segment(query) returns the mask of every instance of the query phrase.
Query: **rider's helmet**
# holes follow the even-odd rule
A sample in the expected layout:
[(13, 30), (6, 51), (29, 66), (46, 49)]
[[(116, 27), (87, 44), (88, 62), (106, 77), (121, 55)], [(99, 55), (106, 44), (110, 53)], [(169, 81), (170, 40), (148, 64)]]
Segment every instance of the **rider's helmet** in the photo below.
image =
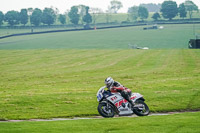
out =
[(105, 79), (105, 84), (107, 88), (109, 88), (113, 85), (114, 81), (111, 77), (109, 77)]

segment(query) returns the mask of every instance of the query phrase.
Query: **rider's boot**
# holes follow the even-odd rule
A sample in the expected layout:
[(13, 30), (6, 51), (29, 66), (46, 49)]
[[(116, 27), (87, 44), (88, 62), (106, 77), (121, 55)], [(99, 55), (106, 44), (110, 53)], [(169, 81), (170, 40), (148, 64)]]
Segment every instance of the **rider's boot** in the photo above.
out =
[(129, 99), (128, 101), (131, 105), (131, 107), (132, 109), (135, 105), (133, 101)]
[(131, 103), (132, 109), (135, 105), (131, 99)]

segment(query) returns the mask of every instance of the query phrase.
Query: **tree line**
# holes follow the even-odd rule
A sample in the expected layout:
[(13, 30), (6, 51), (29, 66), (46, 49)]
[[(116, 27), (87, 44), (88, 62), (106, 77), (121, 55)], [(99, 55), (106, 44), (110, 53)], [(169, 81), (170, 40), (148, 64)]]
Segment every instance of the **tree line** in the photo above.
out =
[[(96, 24), (96, 20), (98, 16), (98, 14), (102, 14), (102, 13), (101, 9), (97, 8), (91, 8), (87, 6), (83, 5), (78, 5), (80, 6), (72, 6), (71, 8), (67, 13), (63, 14), (58, 14), (58, 9), (48, 8), (44, 8), (46, 9), (42, 10), (38, 8), (32, 9), (34, 8), (23, 9), (22, 8), (20, 12), (12, 10), (13, 11), (9, 11), (5, 14), (2, 14), (4, 13), (0, 11), (0, 26), (5, 22), (6, 22), (11, 26), (21, 24), (25, 26), (30, 20), (31, 25), (38, 26), (42, 23), (47, 25), (51, 25), (55, 23), (57, 19), (61, 24), (66, 24), (66, 22), (67, 16), (70, 20), (70, 22), (76, 25), (80, 22), (83, 24), (89, 25), (91, 23)], [(178, 15), (182, 18), (184, 19), (188, 13), (191, 20), (192, 16), (192, 15), (194, 11), (198, 11), (198, 6), (190, 0), (186, 0), (184, 3), (180, 3), (179, 7), (175, 1), (168, 0), (170, 1), (164, 1), (161, 5), (160, 12), (155, 12), (152, 17), (155, 20), (161, 19), (161, 14), (163, 18), (171, 20)], [(142, 4), (139, 6), (133, 6), (128, 9), (128, 21), (136, 21), (139, 19), (143, 21), (149, 17), (148, 5)], [(112, 13), (117, 13), (119, 9), (123, 7), (122, 3), (120, 1), (114, 0), (112, 1), (111, 1), (107, 11), (106, 12), (106, 19), (108, 23), (110, 18)]]
[[(56, 9), (50, 8), (46, 8), (43, 10), (42, 10), (38, 8), (32, 9), (34, 8), (30, 8), (26, 9), (21, 9), (21, 11), (20, 12), (12, 10), (13, 11), (9, 11), (5, 14), (2, 14), (4, 13), (0, 11), (0, 25), (4, 24), (3, 23), (3, 22), (7, 22), (10, 26), (18, 25), (19, 24), (23, 24), (24, 26), (29, 22), (35, 26), (39, 26), (42, 23), (48, 25), (54, 24), (56, 21), (58, 15), (58, 21), (59, 19), (60, 23), (65, 24), (66, 22), (66, 14), (58, 14)], [(87, 6), (81, 5), (79, 6), (75, 6), (71, 7), (71, 9), (67, 14), (73, 24), (78, 24), (79, 20), (80, 20), (80, 16), (82, 17), (82, 21), (86, 23), (91, 23), (92, 19), (91, 15), (89, 13), (89, 7)], [(78, 11), (79, 9), (84, 10), (84, 14), (82, 16)]]
[[(194, 11), (195, 11), (199, 12), (198, 7), (196, 4), (189, 0), (187, 0), (183, 3), (182, 3), (178, 6), (176, 2), (171, 0), (169, 1), (164, 1), (161, 5), (161, 7), (160, 12), (155, 12), (152, 17), (155, 20), (157, 20), (161, 18), (161, 14), (163, 18), (171, 20), (177, 16), (179, 15), (181, 19), (182, 17), (183, 19), (187, 17), (187, 13), (189, 14), (189, 18), (191, 19)], [(128, 12), (129, 14), (129, 18), (131, 18), (133, 20), (137, 20), (139, 17), (143, 22), (143, 20), (148, 18), (149, 17), (149, 13), (147, 9), (143, 3), (142, 5), (138, 6), (134, 6), (130, 8), (129, 8)]]

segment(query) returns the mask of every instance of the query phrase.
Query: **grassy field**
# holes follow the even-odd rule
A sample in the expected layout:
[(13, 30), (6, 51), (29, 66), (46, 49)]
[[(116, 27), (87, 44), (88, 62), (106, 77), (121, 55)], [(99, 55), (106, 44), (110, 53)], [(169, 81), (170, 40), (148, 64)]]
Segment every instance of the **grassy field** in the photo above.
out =
[(0, 119), (19, 119), (42, 118), (62, 117), (98, 115), (97, 108), (96, 93), (99, 88), (104, 85), (104, 80), (107, 76), (111, 76), (116, 80), (136, 92), (142, 93), (147, 100), (147, 104), (149, 105), (152, 112), (165, 111), (192, 110), (200, 109), (200, 97), (199, 99), (200, 90), (199, 86), (200, 82), (200, 54), (199, 50), (125, 50), (44, 50), (0, 50)]
[[(128, 17), (128, 14), (126, 13), (120, 13), (116, 14), (111, 14), (110, 17), (109, 21), (112, 22), (117, 22), (121, 23), (123, 21), (127, 21)], [(106, 18), (106, 14), (102, 14), (98, 16), (96, 22), (99, 23), (105, 23), (107, 22)], [(149, 17), (146, 19), (144, 20), (149, 21), (153, 21), (152, 15), (153, 17), (154, 12), (149, 12)], [(198, 12), (193, 12), (192, 18), (200, 18), (200, 13)], [(179, 19), (183, 19), (178, 16), (177, 15), (174, 19), (173, 17), (173, 20)], [(163, 13), (160, 13), (161, 18), (159, 19), (162, 20), (167, 20), (169, 19), (164, 19), (161, 14)], [(188, 16), (184, 19), (189, 19), (189, 14), (186, 15)], [(138, 17), (137, 21), (141, 21), (140, 17), (139, 19)], [(130, 19), (132, 18), (130, 18), (128, 19), (131, 21), (134, 21)]]
[[(200, 59), (200, 50), (195, 50), (187, 49), (187, 44), (190, 38), (194, 38), (194, 28), (196, 33), (200, 33), (200, 24), (193, 25), (164, 25), (164, 29), (160, 30), (152, 30), (144, 31), (143, 26), (90, 31), (68, 32), (13, 37), (0, 40), (0, 120), (19, 119), (47, 118), (73, 117), (78, 116), (82, 117), (98, 115), (97, 108), (98, 103), (96, 99), (96, 93), (99, 88), (104, 85), (104, 81), (106, 77), (110, 76), (135, 92), (143, 94), (150, 108), (151, 112), (161, 112), (191, 110), (200, 110)], [(43, 122), (38, 122), (0, 123), (0, 132), (85, 132), (137, 132), (142, 133), (147, 132), (200, 132), (199, 125), (199, 120), (200, 112), (195, 113), (190, 113), (178, 114), (167, 116), (158, 116), (127, 118), (99, 119), (89, 120), (67, 121)], [(150, 47), (150, 50), (134, 50), (129, 48), (128, 44)]]
[(58, 133), (62, 132), (71, 133), (108, 133), (106, 132), (113, 133), (147, 133), (145, 132), (152, 133), (199, 133), (200, 131), (199, 122), (200, 124), (200, 119), (198, 119), (200, 115), (199, 111), (198, 113), (190, 113), (176, 114), (168, 116), (151, 116), (145, 117), (125, 118), (121, 118), (103, 119), (81, 120), (62, 121), (40, 122), (26, 122), (6, 123), (8, 122), (2, 123), (0, 121), (0, 131), (4, 133), (23, 133), (21, 132), (36, 133), (40, 132), (43, 133)]
[(143, 28), (149, 26), (142, 26), (132, 27), (120, 28), (110, 29), (87, 31), (68, 32), (56, 33), (33, 35), (13, 37), (0, 40), (0, 49), (127, 49), (129, 48), (128, 44), (135, 45), (142, 47), (148, 47), (151, 49), (172, 49), (188, 48), (188, 42), (190, 38), (195, 38), (194, 34), (200, 34), (200, 24), (190, 25), (192, 24), (180, 24), (178, 25), (163, 25), (165, 29), (159, 30), (143, 30)]

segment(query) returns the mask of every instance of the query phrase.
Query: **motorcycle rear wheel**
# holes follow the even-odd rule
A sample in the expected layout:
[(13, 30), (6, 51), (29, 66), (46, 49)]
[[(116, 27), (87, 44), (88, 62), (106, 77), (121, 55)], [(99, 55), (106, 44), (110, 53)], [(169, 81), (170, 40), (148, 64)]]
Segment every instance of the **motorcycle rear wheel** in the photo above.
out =
[(114, 110), (112, 107), (113, 106), (111, 106), (106, 103), (99, 103), (98, 108), (97, 108), (100, 115), (106, 118), (114, 117), (114, 113), (115, 115)]
[(136, 115), (141, 116), (147, 116), (150, 112), (149, 108), (146, 103), (143, 102), (145, 101), (139, 100), (135, 102), (135, 106), (133, 107), (133, 111)]

